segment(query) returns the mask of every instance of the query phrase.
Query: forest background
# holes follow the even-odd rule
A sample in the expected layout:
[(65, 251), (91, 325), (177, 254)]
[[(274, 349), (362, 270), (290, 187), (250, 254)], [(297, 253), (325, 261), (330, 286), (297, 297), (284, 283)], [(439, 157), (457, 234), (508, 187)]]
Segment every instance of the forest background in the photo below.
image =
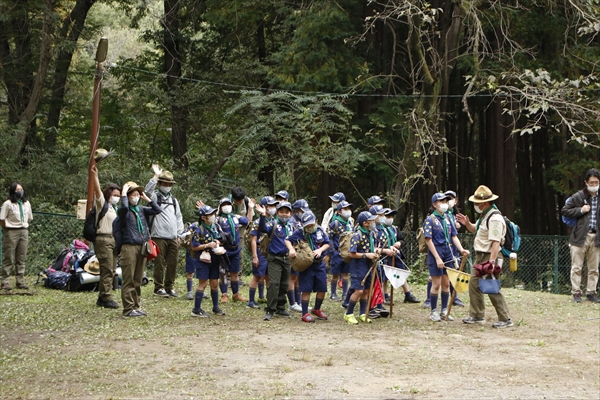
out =
[(319, 216), (329, 205), (329, 195), (342, 190), (350, 201), (363, 208), (369, 195), (385, 196), (389, 206), (400, 210), (396, 222), (402, 228), (415, 230), (429, 210), (432, 192), (451, 189), (457, 191), (462, 208), (474, 215), (467, 198), (482, 183), (499, 195), (499, 207), (528, 234), (567, 234), (558, 214), (567, 197), (582, 186), (585, 170), (600, 165), (600, 83), (597, 76), (600, 59), (600, 2), (596, 0), (413, 1), (145, 0), (0, 0), (0, 152), (0, 185), (4, 193), (12, 181), (22, 181), (35, 210), (73, 213), (77, 200), (86, 196), (95, 52), (100, 36), (109, 38), (108, 58), (104, 65), (99, 146), (116, 152), (99, 166), (101, 183), (135, 181), (144, 185), (150, 177), (153, 162), (173, 171), (177, 182), (173, 193), (181, 200), (185, 221), (194, 220), (193, 203), (200, 198), (213, 206), (237, 184), (255, 198), (286, 188), (294, 199), (306, 198)]

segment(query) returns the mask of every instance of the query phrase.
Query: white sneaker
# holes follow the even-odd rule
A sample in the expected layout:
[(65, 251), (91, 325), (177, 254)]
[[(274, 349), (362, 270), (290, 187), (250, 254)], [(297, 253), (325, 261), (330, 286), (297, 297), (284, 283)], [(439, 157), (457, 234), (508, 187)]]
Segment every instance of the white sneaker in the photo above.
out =
[(442, 309), (441, 314), (440, 312), (440, 317), (442, 320), (453, 321), (454, 321), (454, 319), (451, 315), (447, 315), (447, 309)]
[(296, 303), (288, 308), (292, 311), (298, 312), (302, 312), (302, 307), (298, 304)]
[(192, 291), (188, 291), (190, 292), (187, 292), (186, 296), (186, 300), (194, 300), (194, 295)]
[(430, 319), (434, 322), (440, 322), (441, 320), (440, 315), (437, 310), (438, 309), (433, 309), (430, 314)]

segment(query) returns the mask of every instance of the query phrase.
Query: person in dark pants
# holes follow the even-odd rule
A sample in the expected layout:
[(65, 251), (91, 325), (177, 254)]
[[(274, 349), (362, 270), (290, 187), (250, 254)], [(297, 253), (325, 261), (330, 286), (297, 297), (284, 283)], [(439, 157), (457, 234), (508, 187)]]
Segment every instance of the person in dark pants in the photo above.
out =
[(287, 289), (290, 273), (290, 263), (288, 255), (288, 250), (286, 246), (285, 241), (294, 231), (297, 225), (292, 221), (292, 207), (290, 203), (286, 201), (278, 203), (276, 217), (272, 222), (267, 222), (266, 212), (266, 208), (259, 205), (255, 206), (257, 211), (261, 214), (259, 221), (259, 232), (265, 233), (272, 238), (268, 247), (268, 268), (269, 284), (267, 288), (267, 305), (265, 308), (265, 313), (264, 320), (268, 321), (272, 319), (274, 314), (281, 316), (290, 316), (289, 312), (285, 310)]

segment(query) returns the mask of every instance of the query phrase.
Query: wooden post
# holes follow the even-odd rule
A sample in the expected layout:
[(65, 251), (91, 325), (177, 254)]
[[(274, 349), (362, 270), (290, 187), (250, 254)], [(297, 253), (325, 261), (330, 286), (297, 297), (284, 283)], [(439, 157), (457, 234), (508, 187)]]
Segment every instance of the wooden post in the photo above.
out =
[[(393, 315), (394, 296), (394, 288), (392, 284), (390, 284), (390, 291), (391, 289), (390, 298), (390, 313), (389, 317), (391, 318)], [(395, 255), (392, 259), (392, 267), (396, 268), (395, 267)]]

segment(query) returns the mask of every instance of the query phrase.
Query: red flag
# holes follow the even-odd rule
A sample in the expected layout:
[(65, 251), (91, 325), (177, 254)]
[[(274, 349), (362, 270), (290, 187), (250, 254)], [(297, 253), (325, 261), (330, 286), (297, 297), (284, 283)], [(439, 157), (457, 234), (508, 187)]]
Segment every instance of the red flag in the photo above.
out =
[(380, 304), (384, 304), (384, 298), (383, 296), (379, 279), (376, 279), (374, 284), (370, 308), (373, 308)]

